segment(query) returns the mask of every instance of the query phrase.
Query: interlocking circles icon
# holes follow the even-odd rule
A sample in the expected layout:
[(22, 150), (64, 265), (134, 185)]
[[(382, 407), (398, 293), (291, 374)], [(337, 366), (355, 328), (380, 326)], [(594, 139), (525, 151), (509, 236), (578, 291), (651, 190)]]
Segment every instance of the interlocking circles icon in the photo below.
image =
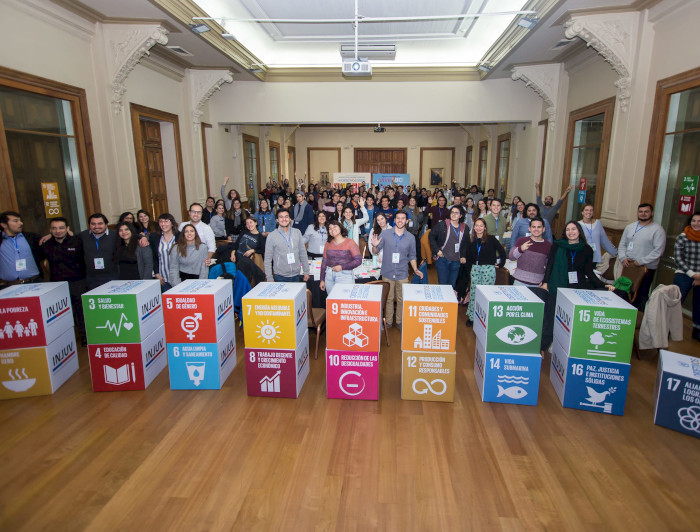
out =
[[(435, 379), (429, 382), (425, 379), (420, 378), (415, 380), (412, 385), (413, 391), (417, 394), (427, 394), (429, 390), (433, 395), (443, 395), (447, 390), (447, 385), (445, 381), (440, 379)], [(442, 387), (441, 391), (434, 389), (433, 386), (438, 387), (440, 384)], [(421, 382), (420, 390), (418, 389), (417, 384)]]
[(687, 430), (700, 433), (700, 406), (690, 406), (678, 410), (679, 422)]

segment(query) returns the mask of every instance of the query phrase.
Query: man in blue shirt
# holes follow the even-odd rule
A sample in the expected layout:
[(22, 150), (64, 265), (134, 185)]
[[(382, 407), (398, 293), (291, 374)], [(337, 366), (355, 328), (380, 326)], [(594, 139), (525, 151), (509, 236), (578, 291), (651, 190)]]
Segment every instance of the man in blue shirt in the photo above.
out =
[(390, 200), (388, 196), (382, 196), (380, 203), (380, 208), (375, 208), (374, 215), (375, 216), (380, 213), (384, 214), (389, 225), (393, 225), (394, 221), (394, 217), (397, 211), (396, 209), (390, 206)]
[(0, 227), (2, 228), (0, 248), (0, 286), (4, 287), (10, 285), (37, 282), (41, 281), (41, 271), (39, 266), (44, 257), (39, 245), (39, 236), (32, 233), (24, 233), (20, 214), (13, 211), (6, 211), (0, 214)]

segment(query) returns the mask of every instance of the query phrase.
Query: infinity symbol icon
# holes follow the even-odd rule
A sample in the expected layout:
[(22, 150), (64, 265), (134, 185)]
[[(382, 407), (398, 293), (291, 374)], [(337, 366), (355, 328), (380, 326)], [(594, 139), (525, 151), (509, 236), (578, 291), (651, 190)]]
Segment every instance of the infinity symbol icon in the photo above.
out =
[[(427, 394), (429, 390), (433, 395), (443, 395), (447, 389), (447, 385), (445, 381), (440, 379), (435, 379), (429, 383), (427, 380), (421, 378), (414, 381), (412, 386), (413, 390), (416, 394)], [(433, 387), (434, 384), (437, 388), (436, 382), (437, 383), (442, 385), (442, 391), (436, 391)], [(417, 383), (422, 383), (426, 386), (421, 390), (417, 389)]]

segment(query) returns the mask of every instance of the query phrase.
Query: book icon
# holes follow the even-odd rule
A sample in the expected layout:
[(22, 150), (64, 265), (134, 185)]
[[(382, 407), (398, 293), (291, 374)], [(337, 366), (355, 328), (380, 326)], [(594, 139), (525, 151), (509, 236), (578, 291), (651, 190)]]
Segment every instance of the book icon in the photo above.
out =
[(128, 363), (116, 368), (106, 365), (103, 366), (105, 383), (115, 385), (120, 385), (125, 384), (131, 381), (135, 382), (135, 370), (134, 363), (131, 363), (131, 369)]

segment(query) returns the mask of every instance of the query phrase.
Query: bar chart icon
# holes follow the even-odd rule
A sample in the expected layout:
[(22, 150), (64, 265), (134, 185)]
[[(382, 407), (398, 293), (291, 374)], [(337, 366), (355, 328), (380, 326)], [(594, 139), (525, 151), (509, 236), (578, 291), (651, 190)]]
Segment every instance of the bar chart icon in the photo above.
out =
[(259, 381), (261, 386), (261, 392), (272, 393), (280, 393), (280, 379), (281, 371), (277, 371), (273, 376), (265, 376)]

